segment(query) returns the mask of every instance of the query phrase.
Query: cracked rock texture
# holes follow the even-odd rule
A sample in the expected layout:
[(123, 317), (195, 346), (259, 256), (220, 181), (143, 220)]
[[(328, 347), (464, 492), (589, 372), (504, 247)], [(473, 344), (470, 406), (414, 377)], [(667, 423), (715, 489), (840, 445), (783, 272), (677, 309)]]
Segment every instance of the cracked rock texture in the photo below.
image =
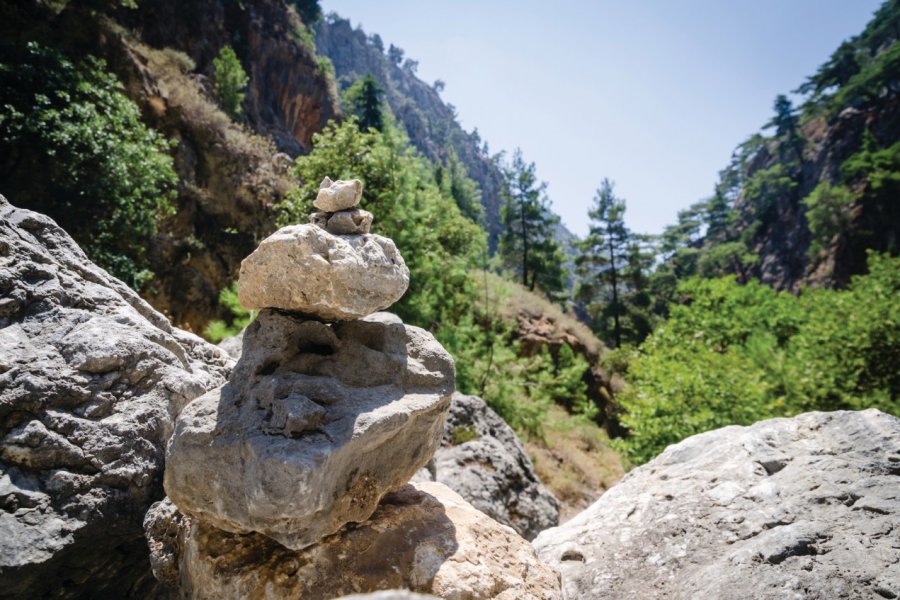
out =
[(401, 298), (409, 286), (409, 271), (392, 240), (373, 234), (346, 236), (335, 236), (314, 224), (286, 226), (263, 240), (257, 249), (242, 262), (239, 277), (239, 300), (244, 307), (251, 310), (273, 308), (313, 315), (330, 320), (348, 320), (357, 319), (388, 307)]
[(0, 595), (11, 597), (122, 596), (140, 594), (153, 587), (141, 525), (146, 508), (163, 496), (161, 484), (165, 443), (177, 412), (192, 399), (223, 383), (233, 361), (223, 352), (192, 335), (174, 328), (124, 284), (93, 264), (65, 232), (46, 216), (13, 207), (0, 195)]
[(541, 533), (534, 543), (541, 557), (560, 571), (566, 598), (715, 598), (719, 599), (770, 598), (895, 598), (900, 596), (900, 419), (872, 409), (859, 412), (807, 413), (791, 419), (772, 419), (746, 427), (728, 427), (688, 438), (629, 474), (588, 509), (564, 525)]
[(559, 504), (556, 498), (539, 480), (524, 447), (513, 430), (478, 397), (454, 393), (452, 399), (441, 446), (437, 451), (429, 468), (431, 478), (448, 486), (477, 508), (499, 522), (510, 526), (526, 539), (531, 540), (541, 531), (559, 523)]
[[(280, 598), (329, 599), (353, 593), (403, 589), (449, 599), (547, 600), (560, 598), (557, 574), (540, 562), (533, 548), (511, 529), (490, 519), (442, 484), (428, 482), (407, 485), (387, 495), (367, 521), (346, 527), (316, 545), (299, 551), (289, 550), (259, 533), (241, 534), (226, 533), (192, 517), (173, 518), (173, 508), (169, 500), (155, 505), (147, 519), (155, 524), (147, 530), (154, 553), (154, 565), (162, 565), (167, 581), (179, 580), (181, 597), (200, 599), (251, 598)], [(373, 598), (420, 598), (403, 592), (390, 592)]]
[(227, 385), (195, 400), (182, 411), (168, 447), (165, 490), (182, 512), (233, 533), (260, 532), (295, 550), (311, 545), (347, 524), (367, 520), (386, 491), (402, 485), (429, 460), (439, 445), (454, 383), (454, 369), (451, 357), (427, 331), (403, 324), (396, 316), (381, 312), (361, 320), (330, 323), (265, 309), (243, 334), (243, 352)]

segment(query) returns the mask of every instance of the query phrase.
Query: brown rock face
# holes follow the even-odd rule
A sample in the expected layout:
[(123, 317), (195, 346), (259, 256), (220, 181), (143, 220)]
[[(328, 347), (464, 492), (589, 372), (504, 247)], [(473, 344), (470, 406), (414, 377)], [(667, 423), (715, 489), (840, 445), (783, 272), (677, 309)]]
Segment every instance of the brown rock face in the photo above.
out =
[[(348, 528), (301, 552), (290, 551), (261, 534), (233, 535), (185, 517), (182, 526), (170, 521), (178, 531), (177, 538), (154, 545), (154, 552), (177, 553), (182, 596), (194, 598), (240, 598), (259, 597), (328, 599), (347, 594), (392, 589), (406, 589), (443, 598), (525, 600), (560, 598), (559, 584), (556, 574), (538, 560), (532, 547), (511, 529), (495, 522), (441, 484), (427, 483), (406, 486), (384, 498), (378, 509), (367, 522)], [(160, 503), (151, 512), (167, 513), (166, 503)], [(171, 559), (158, 564), (172, 565)]]

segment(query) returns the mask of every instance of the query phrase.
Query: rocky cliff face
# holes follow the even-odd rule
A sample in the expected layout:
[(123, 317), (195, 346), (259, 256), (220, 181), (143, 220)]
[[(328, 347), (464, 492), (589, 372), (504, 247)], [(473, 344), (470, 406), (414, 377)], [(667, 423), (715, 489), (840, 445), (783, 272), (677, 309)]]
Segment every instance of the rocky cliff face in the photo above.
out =
[[(23, 45), (28, 40), (40, 40), (73, 56), (101, 56), (124, 85), (126, 94), (140, 106), (144, 122), (177, 143), (172, 151), (179, 180), (175, 214), (161, 221), (158, 235), (148, 244), (150, 268), (157, 276), (144, 292), (146, 298), (178, 324), (201, 332), (208, 320), (219, 315), (218, 292), (236, 280), (239, 264), (275, 226), (273, 207), (294, 183), (288, 172), (293, 157), (310, 149), (312, 135), (339, 113), (330, 78), (318, 68), (316, 54), (299, 42), (295, 31), (302, 26), (297, 17), (282, 1), (256, 0), (239, 3), (210, 0), (179, 2), (156, 1), (140, 2), (137, 9), (121, 9), (110, 17), (80, 8), (78, 3), (69, 3), (58, 13), (41, 4), (22, 3), (16, 10), (2, 10), (9, 18), (0, 28), (7, 43)], [(212, 60), (224, 45), (233, 46), (250, 78), (242, 123), (236, 123), (219, 109), (211, 91)], [(12, 201), (35, 208), (39, 199), (24, 194)]]
[(279, 0), (251, 0), (237, 3), (220, 0), (151, 0), (138, 3), (137, 10), (123, 10), (116, 14), (123, 24), (138, 31), (143, 41), (154, 48), (172, 48), (184, 52), (195, 61), (198, 73), (212, 76), (212, 62), (223, 46), (230, 45), (234, 48), (250, 78), (250, 85), (244, 106), (248, 123), (255, 132), (272, 138), (280, 150), (293, 156), (310, 150), (312, 135), (321, 129), (327, 121), (339, 114), (328, 76), (318, 68), (315, 52), (300, 43), (298, 29), (304, 26), (287, 4)]
[[(813, 118), (802, 127), (801, 134), (805, 141), (799, 165), (792, 178), (797, 186), (789, 193), (778, 193), (764, 215), (744, 196), (738, 198), (736, 206), (741, 215), (743, 231), (755, 227), (749, 246), (760, 259), (754, 273), (764, 282), (778, 289), (798, 290), (801, 285), (845, 286), (852, 275), (866, 273), (866, 250), (896, 253), (900, 248), (900, 214), (895, 203), (883, 203), (864, 198), (845, 215), (846, 223), (835, 237), (829, 240), (822, 253), (810, 255), (809, 249), (813, 238), (807, 216), (807, 208), (802, 202), (820, 183), (840, 183), (843, 164), (864, 147), (864, 135), (869, 131), (885, 148), (900, 139), (900, 99), (887, 99), (872, 106), (858, 108), (848, 107), (832, 118), (821, 117)], [(760, 151), (751, 164), (746, 178), (784, 162), (776, 150), (767, 147)], [(873, 183), (869, 181), (860, 181), (855, 189), (860, 192)]]
[(154, 587), (148, 570), (148, 551), (140, 533), (143, 515), (152, 502), (161, 498), (164, 445), (173, 428), (173, 419), (189, 400), (222, 383), (233, 362), (227, 355), (196, 337), (176, 329), (125, 285), (93, 265), (63, 230), (46, 216), (15, 208), (0, 195), (0, 533), (0, 597), (121, 597), (141, 595)]

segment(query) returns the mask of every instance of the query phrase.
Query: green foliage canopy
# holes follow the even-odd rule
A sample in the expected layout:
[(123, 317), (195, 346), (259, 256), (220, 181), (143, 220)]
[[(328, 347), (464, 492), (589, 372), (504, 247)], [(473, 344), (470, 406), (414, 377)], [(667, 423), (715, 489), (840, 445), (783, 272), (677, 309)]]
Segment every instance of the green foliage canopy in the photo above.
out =
[(106, 70), (104, 61), (91, 56), (75, 62), (56, 51), (31, 42), (17, 64), (0, 64), (0, 183), (13, 201), (50, 215), (83, 247), (92, 260), (137, 289), (150, 278), (145, 246), (157, 229), (158, 218), (172, 211), (176, 176), (167, 140), (141, 122), (138, 107), (123, 94), (120, 82)]
[(678, 288), (682, 303), (672, 307), (670, 319), (653, 333), (631, 359), (628, 368), (629, 387), (617, 398), (623, 410), (621, 420), (631, 433), (619, 445), (634, 463), (646, 462), (667, 446), (696, 433), (731, 424), (749, 424), (757, 420), (815, 410), (859, 409), (874, 407), (900, 415), (900, 302), (900, 259), (871, 253), (868, 275), (856, 277), (847, 290), (818, 289), (804, 292), (799, 298), (753, 281), (741, 286), (732, 278), (686, 280)]
[(242, 104), (246, 95), (244, 91), (249, 83), (249, 78), (240, 63), (235, 52), (231, 46), (224, 46), (217, 57), (213, 61), (213, 69), (214, 91), (224, 111), (233, 118), (238, 118), (242, 113)]

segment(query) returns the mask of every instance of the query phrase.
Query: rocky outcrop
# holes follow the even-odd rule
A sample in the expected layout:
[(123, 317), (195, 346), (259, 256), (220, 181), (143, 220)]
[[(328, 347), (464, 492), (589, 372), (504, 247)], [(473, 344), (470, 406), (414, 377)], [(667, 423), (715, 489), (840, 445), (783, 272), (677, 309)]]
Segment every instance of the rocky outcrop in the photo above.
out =
[(324, 319), (356, 319), (388, 307), (401, 298), (409, 284), (409, 271), (392, 240), (374, 234), (335, 236), (314, 224), (286, 226), (268, 238), (242, 263), (239, 282), (239, 297), (242, 305), (249, 309), (274, 308), (319, 316)]
[(366, 520), (386, 492), (403, 484), (430, 459), (439, 442), (454, 380), (452, 359), (426, 331), (406, 325), (392, 315), (380, 313), (363, 320), (331, 324), (265, 309), (244, 333), (244, 351), (228, 384), (194, 401), (181, 413), (167, 454), (166, 491), (183, 512), (233, 533), (260, 532), (295, 550), (309, 546), (348, 523)]
[[(184, 583), (183, 595), (197, 599), (261, 597), (327, 599), (357, 592), (402, 588), (443, 598), (530, 600), (559, 598), (559, 583), (555, 573), (540, 562), (531, 546), (508, 527), (496, 523), (440, 483), (425, 483), (405, 486), (386, 496), (368, 520), (346, 528), (305, 550), (292, 551), (257, 533), (241, 535), (228, 533), (187, 517), (180, 520), (171, 520), (172, 508), (164, 503), (155, 506), (147, 520), (155, 524), (147, 529), (155, 561), (169, 579), (177, 576)], [(160, 521), (169, 523), (168, 529), (159, 526)]]
[(543, 532), (534, 542), (540, 556), (561, 572), (564, 594), (568, 598), (635, 597), (706, 598), (894, 598), (900, 595), (896, 529), (900, 512), (900, 419), (872, 409), (860, 412), (809, 413), (790, 419), (772, 419), (747, 427), (732, 426), (695, 436), (668, 448), (660, 457), (633, 471), (582, 514), (560, 527)]
[(478, 509), (499, 522), (511, 527), (528, 540), (534, 539), (540, 531), (557, 525), (559, 521), (559, 503), (553, 495), (539, 480), (527, 452), (515, 433), (505, 422), (478, 397), (455, 393), (452, 398), (442, 443), (429, 466), (430, 477), (448, 486)]
[(10, 597), (73, 596), (126, 597), (153, 585), (148, 576), (147, 548), (141, 534), (142, 516), (153, 501), (160, 499), (165, 441), (172, 430), (174, 417), (190, 400), (221, 384), (233, 361), (222, 352), (194, 336), (174, 328), (124, 284), (93, 265), (62, 229), (44, 215), (15, 208), (0, 196), (0, 508), (0, 594)]

